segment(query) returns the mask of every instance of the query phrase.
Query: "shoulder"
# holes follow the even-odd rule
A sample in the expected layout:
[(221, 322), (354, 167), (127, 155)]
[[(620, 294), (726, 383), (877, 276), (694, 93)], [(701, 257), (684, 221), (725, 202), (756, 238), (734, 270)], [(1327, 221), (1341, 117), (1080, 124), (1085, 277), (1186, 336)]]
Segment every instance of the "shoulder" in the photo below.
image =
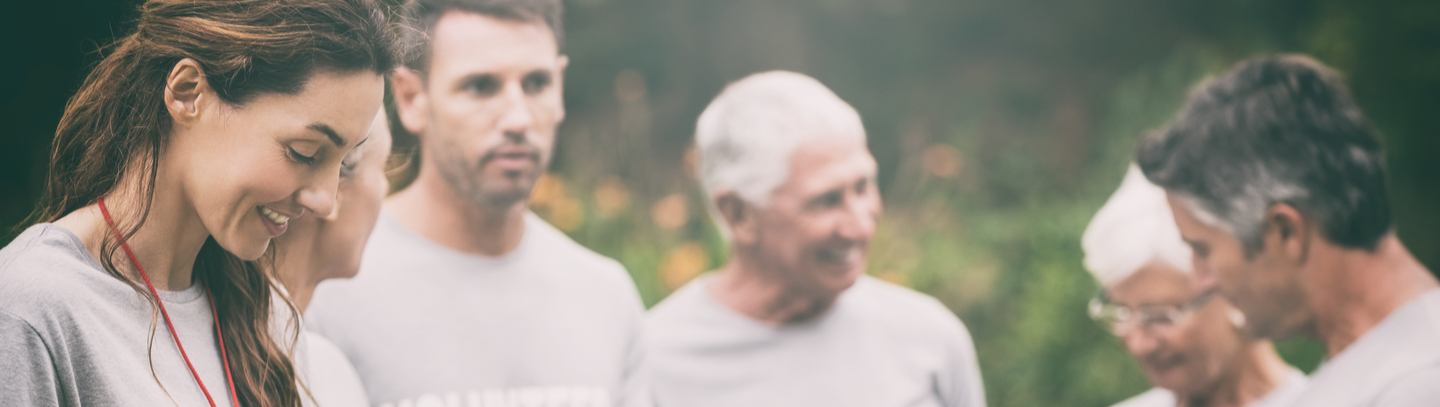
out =
[(599, 283), (609, 285), (622, 291), (638, 294), (634, 286), (633, 281), (623, 265), (617, 261), (597, 253), (581, 245), (533, 213), (527, 212), (525, 216), (527, 234), (534, 234), (526, 237), (529, 245), (527, 255), (537, 257), (545, 261), (559, 263), (559, 269), (572, 271), (587, 284)]
[(932, 297), (895, 284), (868, 276), (862, 276), (846, 295), (852, 295), (851, 304), (863, 308), (862, 312), (873, 315), (886, 323), (896, 325), (893, 327), (909, 331), (919, 330), (952, 338), (960, 337), (967, 341), (971, 340), (969, 332), (957, 316), (941, 302)]
[(40, 224), (31, 227), (0, 251), (0, 310), (7, 311), (17, 317), (31, 320), (46, 315), (51, 315), (93, 300), (97, 284), (112, 283), (118, 285), (124, 284), (106, 273), (90, 255), (79, 239), (67, 230), (50, 224)]
[(306, 374), (307, 385), (320, 406), (338, 405), (355, 406), (370, 405), (363, 386), (356, 370), (337, 346), (321, 335), (307, 331), (301, 334), (304, 336)]
[(705, 274), (694, 279), (662, 300), (647, 312), (643, 326), (645, 340), (648, 347), (647, 351), (657, 363), (676, 355), (693, 355), (701, 349), (731, 349), (738, 344), (747, 342), (756, 338), (763, 338), (773, 331), (729, 309), (710, 296), (705, 287), (714, 274)]
[(321, 335), (307, 330), (302, 332), (303, 339), (303, 354), (312, 371), (328, 372), (335, 371), (344, 371), (353, 372), (354, 368), (337, 345)]
[(1293, 367), (1289, 367), (1289, 372), (1286, 379), (1282, 383), (1260, 399), (1251, 403), (1246, 407), (1284, 407), (1292, 405), (1304, 392), (1307, 387), (1309, 380), (1302, 371)]
[(1433, 406), (1436, 400), (1440, 400), (1440, 386), (1435, 385), (1440, 382), (1440, 363), (1433, 363), (1408, 373), (1382, 389), (1372, 405), (1404, 407), (1415, 406)]
[(1171, 407), (1175, 405), (1176, 401), (1174, 395), (1169, 391), (1157, 387), (1113, 405), (1112, 407)]
[(646, 314), (647, 328), (660, 327), (667, 327), (692, 321), (705, 309), (703, 302), (706, 298), (705, 283), (711, 275), (703, 275), (694, 279), (669, 295), (651, 308)]
[(0, 251), (0, 278), (23, 278), (27, 276), (49, 274), (29, 272), (36, 268), (94, 268), (88, 251), (74, 234), (63, 228), (50, 224), (38, 224), (28, 228)]

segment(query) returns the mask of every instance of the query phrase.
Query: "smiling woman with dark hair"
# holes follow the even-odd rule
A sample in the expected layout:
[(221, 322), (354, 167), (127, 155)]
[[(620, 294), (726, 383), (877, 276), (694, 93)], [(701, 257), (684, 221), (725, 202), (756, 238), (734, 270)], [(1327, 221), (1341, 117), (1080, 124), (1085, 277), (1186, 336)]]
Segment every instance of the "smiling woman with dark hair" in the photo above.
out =
[(46, 190), (29, 228), (0, 253), (0, 405), (58, 406), (103, 405), (193, 405), (299, 406), (300, 398), (292, 363), (269, 332), (271, 278), (243, 260), (257, 260), (293, 218), (332, 212), (343, 156), (365, 140), (370, 123), (382, 103), (383, 75), (396, 63), (396, 45), (383, 14), (368, 0), (153, 0), (143, 4), (136, 30), (115, 43), (68, 104), (56, 133)]

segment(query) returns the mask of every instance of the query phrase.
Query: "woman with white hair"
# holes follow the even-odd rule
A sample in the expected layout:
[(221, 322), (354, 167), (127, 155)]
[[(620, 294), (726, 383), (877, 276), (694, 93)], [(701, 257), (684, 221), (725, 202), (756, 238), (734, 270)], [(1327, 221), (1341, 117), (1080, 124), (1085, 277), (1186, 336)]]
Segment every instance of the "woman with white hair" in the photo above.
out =
[(1164, 190), (1152, 184), (1132, 164), (1121, 185), (1088, 226), (1082, 238), (1086, 266), (1103, 286), (1101, 294), (1089, 304), (1090, 315), (1113, 331), (1139, 363), (1155, 388), (1121, 403), (1116, 407), (1285, 406), (1301, 393), (1306, 383), (1305, 376), (1280, 358), (1269, 341), (1246, 336), (1239, 328), (1246, 322), (1243, 314), (1213, 291), (1197, 292), (1190, 278), (1192, 255), (1176, 229)]

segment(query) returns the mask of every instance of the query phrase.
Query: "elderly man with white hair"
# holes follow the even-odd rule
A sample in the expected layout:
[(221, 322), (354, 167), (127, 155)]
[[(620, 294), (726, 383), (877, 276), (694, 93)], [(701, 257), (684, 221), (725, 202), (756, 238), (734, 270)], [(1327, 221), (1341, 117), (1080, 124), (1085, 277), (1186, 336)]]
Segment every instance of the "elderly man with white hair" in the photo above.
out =
[(1281, 359), (1268, 340), (1254, 338), (1243, 331), (1245, 315), (1212, 291), (1198, 291), (1191, 280), (1191, 250), (1182, 240), (1167, 203), (1165, 191), (1147, 181), (1138, 168), (1132, 165), (1117, 191), (1095, 216), (1082, 237), (1086, 266), (1105, 289), (1090, 305), (1090, 314), (1117, 335), (1139, 363), (1155, 388), (1121, 403), (1116, 407), (1283, 407), (1294, 401), (1306, 387), (1306, 377)]
[(955, 315), (933, 298), (864, 275), (869, 244), (881, 209), (875, 163), (866, 146), (864, 129), (856, 111), (819, 82), (801, 74), (777, 71), (752, 75), (728, 86), (701, 114), (696, 132), (700, 177), (714, 217), (730, 244), (731, 254), (725, 265), (679, 289), (650, 312), (646, 326), (655, 399), (662, 406), (930, 406), (981, 407), (985, 401), (971, 336)]

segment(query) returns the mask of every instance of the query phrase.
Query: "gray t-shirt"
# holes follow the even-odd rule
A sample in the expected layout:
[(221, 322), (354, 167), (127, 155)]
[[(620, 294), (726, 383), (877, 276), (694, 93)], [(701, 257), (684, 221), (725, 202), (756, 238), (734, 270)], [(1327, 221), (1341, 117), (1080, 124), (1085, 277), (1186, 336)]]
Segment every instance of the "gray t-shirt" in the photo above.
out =
[[(72, 232), (49, 223), (32, 226), (0, 251), (0, 406), (196, 406), (209, 404), (181, 356), (165, 324), (151, 304), (127, 284), (106, 272)], [(196, 284), (181, 292), (159, 292), (191, 361), (218, 405), (232, 404), (217, 344), (211, 308), (202, 286)]]
[(1313, 373), (1308, 389), (1293, 406), (1310, 407), (1429, 407), (1440, 406), (1440, 288), (1428, 292), (1394, 311), (1381, 322)]
[(964, 325), (938, 301), (908, 289), (863, 276), (824, 313), (805, 323), (772, 326), (750, 319), (720, 304), (705, 289), (712, 276), (705, 275), (681, 288), (651, 310), (645, 324), (656, 405), (692, 407), (715, 406), (841, 406), (872, 407), (913, 406), (983, 407), (984, 395), (972, 340)]
[(383, 212), (364, 253), (361, 271), (353, 280), (329, 280), (319, 285), (304, 319), (307, 327), (334, 342), (355, 365), (372, 403), (381, 406), (640, 406), (649, 405), (648, 388), (643, 381), (640, 331), (644, 311), (633, 282), (621, 265), (580, 246), (533, 214), (526, 214), (524, 235), (517, 249), (503, 257), (484, 257), (453, 251), (413, 233)]
[[(1291, 367), (1286, 379), (1281, 384), (1264, 396), (1246, 405), (1245, 407), (1289, 407), (1306, 388), (1308, 381), (1303, 372)], [(1157, 387), (1117, 404), (1112, 407), (1177, 407), (1177, 400), (1173, 392)]]
[(302, 394), (303, 406), (328, 407), (365, 407), (370, 405), (357, 373), (341, 351), (332, 343), (323, 337), (312, 332), (305, 331), (300, 334), (295, 358), (298, 374), (309, 392), (308, 396)]
[(275, 282), (275, 291), (272, 300), (271, 331), (277, 344), (292, 358), (301, 387), (301, 405), (308, 407), (361, 407), (370, 405), (362, 384), (353, 366), (339, 349), (327, 339), (313, 332), (303, 330), (301, 324), (294, 320), (289, 305), (284, 298), (290, 295), (280, 282)]

